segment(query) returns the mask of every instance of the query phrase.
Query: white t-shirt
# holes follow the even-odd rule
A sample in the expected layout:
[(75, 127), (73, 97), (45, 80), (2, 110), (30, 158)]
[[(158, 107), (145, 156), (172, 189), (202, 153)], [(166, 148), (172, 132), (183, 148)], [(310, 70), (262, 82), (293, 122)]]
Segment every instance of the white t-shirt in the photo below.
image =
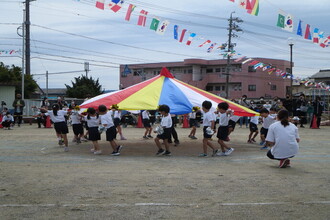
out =
[(189, 114), (189, 119), (196, 119), (196, 112), (192, 112), (190, 113)]
[(250, 122), (255, 124), (258, 125), (259, 121), (259, 116), (253, 116), (250, 118)]
[(107, 112), (106, 114), (102, 115), (100, 115), (100, 120), (102, 125), (105, 125), (105, 128), (109, 128), (115, 125), (114, 124), (112, 117), (111, 112)]
[(90, 119), (86, 118), (89, 116), (85, 116), (84, 118), (87, 123), (88, 127), (98, 127), (100, 122), (100, 117), (97, 118), (97, 116), (90, 116)]
[(210, 127), (212, 125), (212, 121), (215, 121), (215, 114), (213, 112), (209, 111), (207, 112), (203, 112), (203, 126), (206, 127), (204, 126)]
[(146, 110), (145, 109), (142, 113), (142, 119), (150, 119), (149, 116), (149, 112)]
[(265, 104), (264, 103), (263, 108), (265, 108), (269, 111), (272, 105), (270, 104)]
[(172, 119), (170, 114), (166, 115), (168, 116), (163, 116), (161, 122), (161, 126), (167, 128), (171, 128), (172, 126)]
[(57, 116), (54, 115), (53, 110), (49, 110), (48, 113), (47, 113), (44, 115), (49, 115), (51, 119), (54, 122), (52, 123), (65, 122), (65, 118), (66, 117), (63, 117), (67, 115), (67, 111), (62, 110), (58, 110), (57, 112)]
[(294, 124), (290, 123), (289, 124), (289, 125), (285, 127), (280, 123), (282, 122), (278, 121), (270, 125), (267, 136), (266, 141), (273, 142), (275, 142), (275, 144), (271, 149), (271, 153), (273, 154), (276, 159), (281, 159), (288, 158), (294, 156), (298, 153), (299, 146), (296, 140), (297, 139), (299, 139), (298, 129)]
[(14, 121), (14, 119), (12, 115), (8, 115), (8, 117), (7, 115), (3, 116), (2, 121), (2, 122), (9, 121), (15, 122)]
[(262, 127), (266, 129), (268, 129), (270, 125), (274, 123), (276, 120), (276, 116), (272, 115), (268, 115), (267, 117), (263, 118), (263, 120)]
[(114, 114), (114, 118), (118, 118), (121, 119), (121, 111), (115, 111)]
[(232, 115), (230, 118), (230, 120), (235, 121), (233, 122), (237, 122), (240, 118), (241, 116)]
[(70, 119), (71, 118), (72, 125), (73, 124), (81, 124), (81, 118), (82, 118), (77, 111), (72, 111), (71, 115)]
[(218, 113), (219, 119), (219, 126), (228, 126), (228, 122), (230, 117), (231, 116), (226, 113)]

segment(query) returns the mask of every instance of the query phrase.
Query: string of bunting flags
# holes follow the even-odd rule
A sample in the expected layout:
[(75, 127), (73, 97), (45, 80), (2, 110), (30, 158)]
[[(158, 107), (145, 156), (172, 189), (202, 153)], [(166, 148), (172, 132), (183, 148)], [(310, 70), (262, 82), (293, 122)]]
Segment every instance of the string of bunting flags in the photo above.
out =
[[(203, 43), (197, 47), (207, 47), (206, 52), (209, 53), (216, 52), (220, 51), (219, 55), (221, 55), (225, 57), (230, 56), (241, 55), (234, 51), (226, 52), (227, 43), (222, 43), (214, 42), (210, 40), (204, 40), (204, 37), (194, 32), (189, 31), (184, 28), (180, 29), (179, 25), (174, 24), (173, 29), (173, 39), (188, 46), (192, 45), (194, 41), (203, 40)], [(133, 13), (138, 14), (137, 25), (142, 27), (146, 27), (153, 31), (157, 34), (164, 35), (170, 25), (170, 21), (166, 20), (161, 20), (159, 16), (152, 15), (147, 11), (143, 9), (137, 11), (137, 6), (133, 4), (129, 4), (126, 12), (125, 19), (126, 21), (131, 22), (131, 18)], [(115, 13), (122, 9), (125, 2), (124, 0), (110, 0), (108, 4), (105, 0), (97, 0), (95, 7), (101, 10), (109, 9)], [(147, 24), (147, 20), (150, 16), (150, 25)]]
[(12, 55), (18, 53), (20, 53), (21, 50), (0, 50), (0, 55)]
[[(245, 64), (249, 64), (249, 66), (252, 66), (255, 70), (259, 69), (260, 70), (265, 71), (269, 74), (275, 73), (277, 75), (275, 76), (280, 76), (284, 79), (285, 78), (291, 78), (292, 76), (292, 80), (298, 83), (303, 84), (307, 87), (311, 87), (324, 89), (330, 91), (330, 85), (327, 85), (323, 82), (316, 83), (308, 79), (302, 79), (298, 77), (295, 77), (289, 73), (278, 68), (277, 68), (271, 64), (267, 64), (251, 58), (249, 58), (240, 63)], [(245, 56), (239, 58), (234, 60), (235, 62), (239, 62), (247, 57)]]

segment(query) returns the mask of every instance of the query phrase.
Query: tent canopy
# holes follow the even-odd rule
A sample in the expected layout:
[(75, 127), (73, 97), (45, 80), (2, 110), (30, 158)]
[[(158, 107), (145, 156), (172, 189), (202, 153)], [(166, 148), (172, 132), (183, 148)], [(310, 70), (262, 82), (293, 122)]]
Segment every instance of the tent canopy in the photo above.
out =
[(203, 101), (207, 100), (212, 102), (212, 108), (215, 110), (219, 102), (227, 102), (232, 110), (234, 111), (234, 115), (243, 116), (254, 116), (259, 114), (254, 111), (230, 101), (185, 83), (174, 78), (172, 74), (164, 67), (159, 75), (145, 81), (129, 87), (125, 89), (97, 96), (86, 101), (81, 106), (81, 108), (85, 108), (92, 107), (96, 108), (102, 104), (109, 107), (114, 104), (118, 105), (121, 110), (156, 110), (159, 105), (165, 104), (169, 106), (171, 114), (183, 114), (190, 113), (193, 107), (197, 106), (201, 107)]

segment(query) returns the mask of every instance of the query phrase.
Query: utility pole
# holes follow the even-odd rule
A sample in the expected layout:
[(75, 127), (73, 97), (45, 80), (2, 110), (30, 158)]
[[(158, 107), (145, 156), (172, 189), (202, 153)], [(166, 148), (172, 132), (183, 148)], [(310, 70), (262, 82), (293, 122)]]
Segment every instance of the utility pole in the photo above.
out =
[(25, 74), (29, 75), (31, 74), (31, 70), (30, 59), (31, 61), (30, 52), (30, 23), (31, 25), (30, 18), (30, 1), (32, 0), (26, 0), (25, 3), (25, 65), (26, 71), (25, 69)]
[(89, 68), (89, 62), (84, 62), (84, 69), (86, 73), (86, 78), (88, 78), (88, 72), (90, 71)]
[(239, 18), (238, 17), (234, 18), (231, 16), (236, 12), (232, 12), (230, 16), (230, 19), (228, 19), (229, 23), (229, 29), (228, 27), (229, 32), (228, 37), (228, 45), (227, 53), (228, 51), (227, 57), (226, 76), (226, 85), (225, 89), (226, 97), (224, 98), (228, 99), (229, 95), (229, 79), (231, 68), (231, 62), (230, 57), (231, 59), (230, 53), (236, 45), (237, 44), (232, 44), (232, 37), (236, 37), (238, 36), (234, 33), (232, 32), (240, 32), (243, 30), (239, 28), (239, 26), (234, 22), (240, 23), (244, 21)]
[[(22, 25), (17, 28), (17, 33), (21, 38), (22, 36), (22, 65), (21, 88), (22, 92), (21, 90), (21, 93), (23, 100), (25, 96), (24, 91), (25, 85), (24, 87), (25, 70), (25, 10), (23, 10), (23, 20)], [(21, 34), (19, 31), (20, 29), (22, 32)]]
[(48, 99), (48, 71), (46, 71), (46, 96)]

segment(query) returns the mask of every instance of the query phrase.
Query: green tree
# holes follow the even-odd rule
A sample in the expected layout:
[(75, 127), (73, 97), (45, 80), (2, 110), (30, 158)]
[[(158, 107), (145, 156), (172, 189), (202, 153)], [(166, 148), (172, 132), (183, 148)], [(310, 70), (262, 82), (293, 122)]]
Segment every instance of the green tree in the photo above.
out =
[(91, 77), (89, 78), (83, 75), (79, 77), (75, 77), (74, 80), (76, 82), (71, 81), (72, 85), (73, 86), (70, 86), (66, 84), (65, 85), (67, 89), (66, 94), (69, 97), (76, 98), (80, 98), (93, 97), (101, 94), (104, 92), (101, 87), (99, 83), (99, 79), (95, 80)]
[[(18, 93), (22, 93), (21, 87), (22, 79), (22, 71), (21, 67), (18, 67), (14, 65), (10, 66), (6, 65), (2, 62), (0, 62), (0, 82), (2, 83), (6, 83), (15, 85), (15, 92)], [(31, 94), (37, 89), (37, 84), (36, 82), (31, 75), (25, 75), (24, 80), (24, 89), (25, 97), (23, 98), (30, 98)]]

